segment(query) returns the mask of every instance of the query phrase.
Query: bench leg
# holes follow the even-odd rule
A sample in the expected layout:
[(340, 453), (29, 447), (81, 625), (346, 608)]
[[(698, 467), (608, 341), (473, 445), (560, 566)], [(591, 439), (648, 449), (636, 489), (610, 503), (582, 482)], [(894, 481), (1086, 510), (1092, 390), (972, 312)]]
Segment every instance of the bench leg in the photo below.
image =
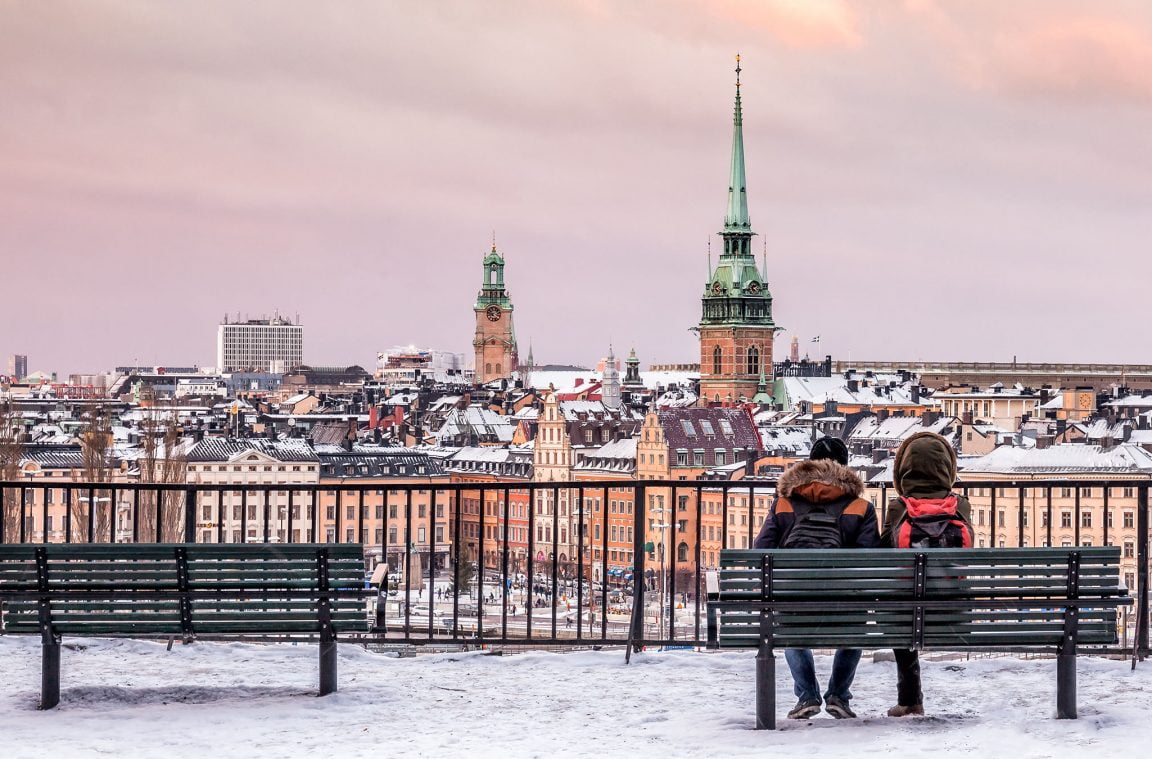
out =
[(776, 729), (775, 668), (775, 659), (774, 652), (770, 649), (761, 648), (756, 657), (756, 729), (763, 729), (772, 730)]
[(320, 673), (320, 686), (319, 695), (324, 696), (337, 691), (337, 644), (335, 636), (323, 635), (321, 638), (319, 655)]
[(59, 636), (49, 635), (42, 638), (42, 679), (40, 709), (52, 709), (58, 705), (60, 698), (60, 664), (61, 648)]
[(1057, 657), (1057, 719), (1077, 719), (1077, 711), (1076, 653), (1066, 653), (1060, 652)]

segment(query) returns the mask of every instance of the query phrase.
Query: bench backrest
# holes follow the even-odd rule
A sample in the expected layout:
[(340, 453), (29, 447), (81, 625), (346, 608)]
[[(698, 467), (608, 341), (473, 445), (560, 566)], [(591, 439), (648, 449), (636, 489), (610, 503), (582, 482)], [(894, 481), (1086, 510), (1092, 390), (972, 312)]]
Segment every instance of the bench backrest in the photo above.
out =
[(365, 578), (363, 547), (358, 544), (98, 544), (76, 545), (0, 545), (0, 599), (5, 606), (4, 633), (40, 632), (40, 599), (47, 598), (51, 625), (61, 635), (175, 635), (312, 633), (320, 631), (319, 603), (326, 598), (332, 627), (337, 632), (367, 629), (366, 604), (362, 594)]
[(1119, 581), (1119, 547), (990, 549), (946, 549), (722, 550), (718, 596), (720, 613), (718, 645), (722, 647), (757, 647), (760, 634), (760, 606), (769, 601), (777, 606), (772, 631), (774, 647), (911, 647), (919, 639), (925, 647), (1058, 645), (1064, 636), (1067, 599), (1077, 600), (1078, 642), (1088, 644), (1110, 644), (1116, 641), (1116, 606), (1127, 602), (1127, 591)]

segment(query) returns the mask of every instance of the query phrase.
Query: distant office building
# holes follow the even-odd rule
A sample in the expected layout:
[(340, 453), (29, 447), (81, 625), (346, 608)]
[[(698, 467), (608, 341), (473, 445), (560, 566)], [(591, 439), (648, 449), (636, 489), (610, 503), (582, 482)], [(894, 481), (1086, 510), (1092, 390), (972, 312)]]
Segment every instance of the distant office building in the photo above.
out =
[(20, 380), (28, 376), (27, 361), (27, 355), (15, 354), (9, 358), (8, 367), (8, 374), (14, 380)]
[(218, 327), (217, 354), (217, 372), (250, 371), (284, 373), (302, 365), (302, 326), (282, 317), (277, 316), (273, 318), (232, 322), (227, 319)]

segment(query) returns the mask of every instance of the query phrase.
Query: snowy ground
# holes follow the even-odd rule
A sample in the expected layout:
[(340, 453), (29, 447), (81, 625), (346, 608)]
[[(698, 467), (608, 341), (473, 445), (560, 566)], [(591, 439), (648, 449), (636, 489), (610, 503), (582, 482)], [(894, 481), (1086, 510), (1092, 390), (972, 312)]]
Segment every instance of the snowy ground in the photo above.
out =
[[(1079, 721), (1054, 720), (1055, 661), (1008, 658), (924, 663), (927, 717), (899, 720), (882, 716), (895, 694), (895, 665), (862, 660), (852, 703), (862, 719), (836, 722), (825, 715), (806, 723), (781, 718), (794, 699), (783, 657), (778, 657), (779, 732), (753, 731), (753, 654), (679, 651), (640, 654), (626, 667), (622, 651), (494, 657), (476, 653), (397, 659), (342, 645), (340, 657), (340, 693), (316, 698), (317, 654), (315, 645), (199, 643), (167, 651), (161, 642), (65, 639), (62, 704), (53, 712), (37, 712), (40, 641), (30, 637), (0, 637), (0, 666), (8, 685), (0, 697), (0, 755), (8, 759), (104, 756), (226, 758), (231, 757), (560, 756), (663, 757), (744, 756), (914, 757), (918, 756), (1035, 757), (1141, 756), (1152, 741), (1152, 661), (1132, 672), (1127, 662), (1080, 658)], [(825, 679), (831, 658), (818, 657), (818, 670)]]

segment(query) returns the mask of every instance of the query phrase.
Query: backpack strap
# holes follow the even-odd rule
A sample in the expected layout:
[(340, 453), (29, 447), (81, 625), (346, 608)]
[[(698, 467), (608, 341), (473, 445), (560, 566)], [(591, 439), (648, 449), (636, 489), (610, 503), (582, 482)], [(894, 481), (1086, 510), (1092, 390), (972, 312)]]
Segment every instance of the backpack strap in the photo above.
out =
[(861, 498), (856, 498), (844, 508), (842, 515), (857, 516), (862, 517), (866, 515), (869, 502)]

